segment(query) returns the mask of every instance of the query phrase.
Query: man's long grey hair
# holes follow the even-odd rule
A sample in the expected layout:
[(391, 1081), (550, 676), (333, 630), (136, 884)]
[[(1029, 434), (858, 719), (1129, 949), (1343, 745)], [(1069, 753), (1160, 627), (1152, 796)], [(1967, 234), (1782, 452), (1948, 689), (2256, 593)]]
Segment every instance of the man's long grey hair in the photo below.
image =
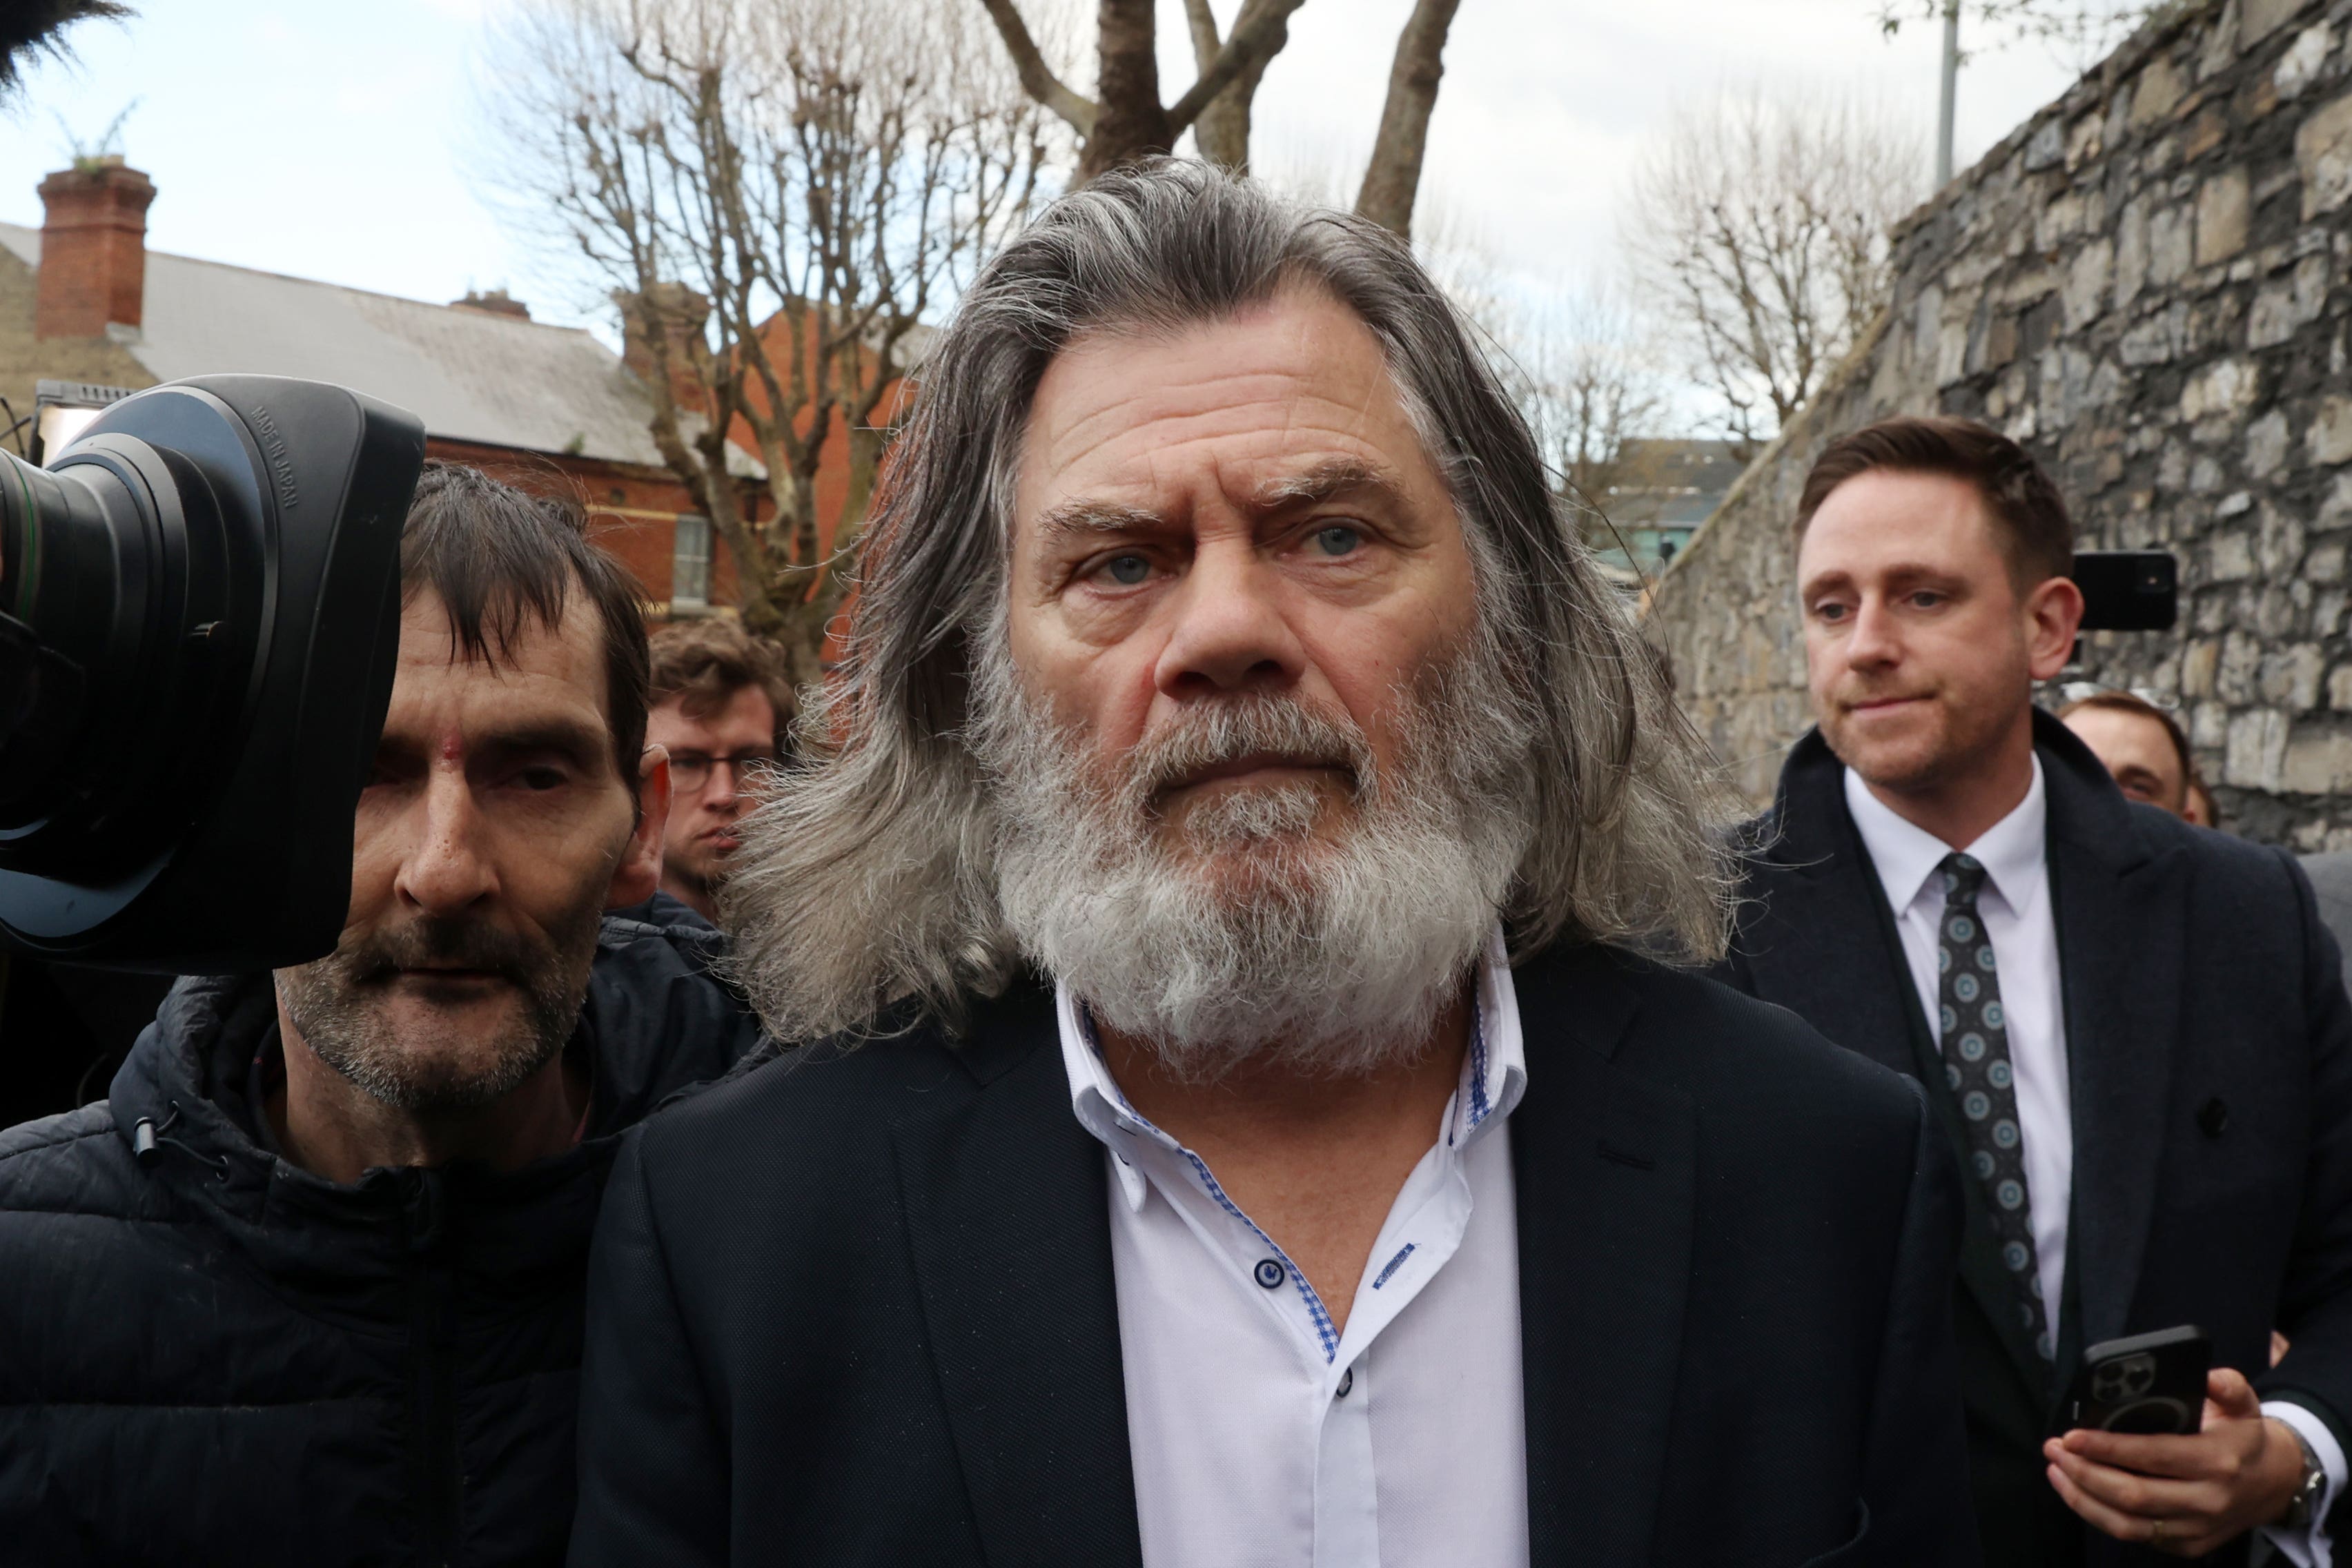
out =
[(805, 700), (798, 731), (808, 763), (777, 780), (748, 824), (722, 898), (740, 978), (777, 1037), (802, 1040), (866, 1024), (897, 1003), (954, 1029), (974, 996), (998, 994), (1024, 962), (999, 900), (1000, 811), (968, 731), (977, 658), (1004, 606), (1014, 471), (1034, 394), (1052, 359), (1080, 334), (1106, 331), (1164, 333), (1227, 319), (1290, 288), (1319, 289), (1351, 308), (1373, 333), (1471, 540), (1482, 640), (1507, 652), (1504, 676), (1534, 738), (1526, 774), (1533, 831), (1500, 910), (1515, 961), (1558, 942), (1613, 942), (1701, 962), (1722, 954), (1729, 909), (1722, 804), (1705, 750), (1674, 703), (1664, 669), (1572, 528), (1528, 429), (1460, 317), (1401, 242), (1374, 224), (1343, 213), (1301, 208), (1200, 163), (1162, 160), (1106, 175), (1060, 200), (988, 265), (934, 346), (875, 499), (842, 661), (830, 686)]

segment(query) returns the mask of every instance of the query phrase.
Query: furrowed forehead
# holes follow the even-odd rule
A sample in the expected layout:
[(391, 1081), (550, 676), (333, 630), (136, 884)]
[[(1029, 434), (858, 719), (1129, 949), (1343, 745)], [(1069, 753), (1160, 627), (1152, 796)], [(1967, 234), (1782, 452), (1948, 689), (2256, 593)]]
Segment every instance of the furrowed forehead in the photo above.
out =
[(523, 615), (508, 636), (481, 635), (470, 648), (466, 632), (429, 585), (411, 595), (404, 611), (394, 709), (415, 717), (421, 710), (520, 715), (534, 712), (584, 714), (609, 735), (609, 714), (600, 624), (583, 595), (572, 595), (559, 621), (551, 626), (535, 615)]
[[(1243, 500), (1249, 509), (1261, 514), (1276, 514), (1352, 497), (1370, 496), (1391, 504), (1403, 504), (1407, 499), (1403, 480), (1389, 467), (1356, 457), (1309, 459), (1286, 471), (1277, 471), (1263, 476)], [(1081, 497), (1046, 509), (1033, 524), (1040, 544), (1047, 547), (1097, 536), (1156, 531), (1175, 526), (1174, 521), (1149, 509)]]

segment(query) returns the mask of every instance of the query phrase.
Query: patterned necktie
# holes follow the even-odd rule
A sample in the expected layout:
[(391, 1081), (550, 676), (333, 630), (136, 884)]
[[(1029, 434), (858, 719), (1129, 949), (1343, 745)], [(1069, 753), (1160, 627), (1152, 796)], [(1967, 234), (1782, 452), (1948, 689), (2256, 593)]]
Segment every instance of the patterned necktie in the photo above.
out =
[(2003, 1262), (2018, 1288), (2021, 1322), (2042, 1359), (2054, 1356), (2036, 1262), (2013, 1070), (1992, 949), (1977, 905), (1987, 874), (1985, 867), (1968, 854), (1953, 853), (1939, 867), (1946, 895), (1938, 952), (1941, 1044), (1947, 1079), (1962, 1112), (1972, 1169), (1984, 1193)]

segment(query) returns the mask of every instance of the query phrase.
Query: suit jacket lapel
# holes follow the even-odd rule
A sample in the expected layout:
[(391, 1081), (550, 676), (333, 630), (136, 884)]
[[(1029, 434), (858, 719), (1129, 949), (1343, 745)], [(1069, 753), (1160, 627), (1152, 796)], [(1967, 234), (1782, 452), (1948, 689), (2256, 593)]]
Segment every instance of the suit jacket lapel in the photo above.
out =
[(2178, 856), (2150, 856), (2130, 820), (2128, 808), (2096, 762), (2062, 726), (2037, 714), (2037, 747), (2042, 758), (2050, 811), (2050, 875), (2059, 942), (2074, 1133), (2069, 1263), (2085, 1345), (2123, 1333), (2139, 1276), (2154, 1207), (2184, 968), (2186, 896)]
[(1920, 1044), (1934, 1051), (1882, 892), (1843, 799), (1842, 766), (1815, 732), (1798, 743), (1785, 769), (1770, 825), (1777, 835), (1759, 856), (1771, 874), (1771, 898), (1744, 910), (1739, 945), (1748, 959), (1758, 995), (1794, 1010), (1833, 1041), (1900, 1072), (1921, 1077)]
[(893, 1125), (908, 1229), (941, 1391), (987, 1560), (991, 1564), (1141, 1563), (1129, 1451), (1103, 1150), (1073, 1116), (1050, 1004), (1031, 991), (990, 1009), (959, 1055), (981, 1088)]
[(1646, 1561), (1662, 1490), (1691, 1250), (1696, 1184), (1696, 1112), (1683, 1096), (1625, 1073), (1610, 1060), (1638, 1004), (1606, 956), (1589, 950), (1536, 961), (1516, 977), (1530, 1057), (1540, 1060), (1508, 1125), (1516, 1176), (1531, 1561), (1538, 1564)]

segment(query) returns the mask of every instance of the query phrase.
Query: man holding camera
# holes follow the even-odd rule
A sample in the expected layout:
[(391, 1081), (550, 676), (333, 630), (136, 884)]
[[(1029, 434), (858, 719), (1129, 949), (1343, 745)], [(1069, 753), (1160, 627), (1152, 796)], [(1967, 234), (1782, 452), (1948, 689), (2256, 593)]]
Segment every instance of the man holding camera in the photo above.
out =
[(0, 1134), (0, 1558), (45, 1564), (545, 1563), (561, 1560), (572, 1514), (575, 1398), (586, 1247), (619, 1131), (680, 1087), (720, 1074), (750, 1047), (752, 1028), (706, 972), (718, 933), (683, 910), (658, 924), (599, 917), (654, 892), (669, 784), (661, 753), (644, 750), (647, 649), (634, 585), (562, 511), (466, 468), (430, 467), (418, 488), (402, 543), (404, 613), (390, 708), (356, 816), (349, 917), (332, 954), (293, 969), (182, 982), (113, 1081), (111, 1100)]
[[(2164, 811), (2127, 802), (2095, 755), (2032, 699), (2068, 662), (2082, 612), (2065, 507), (2046, 475), (2015, 442), (1966, 420), (1901, 418), (1833, 441), (1809, 476), (1799, 509), (1799, 585), (1817, 730), (1797, 744), (1748, 861), (1741, 927), (1724, 977), (1798, 1013), (1841, 1044), (1921, 1079), (1969, 1180), (1957, 1310), (1978, 1511), (1989, 1562), (2017, 1565), (2130, 1561), (2140, 1545), (2175, 1555), (2242, 1554), (2258, 1529), (2297, 1565), (2327, 1561), (2326, 1509), (2342, 1487), (2352, 1398), (2352, 1012), (2309, 886), (2288, 855), (2192, 829)], [(2207, 1331), (2213, 1357), (2199, 1432), (2175, 1436), (2061, 1429), (2060, 1408), (2089, 1346), (2186, 1324)], [(2273, 1326), (2293, 1349), (2269, 1367)]]

